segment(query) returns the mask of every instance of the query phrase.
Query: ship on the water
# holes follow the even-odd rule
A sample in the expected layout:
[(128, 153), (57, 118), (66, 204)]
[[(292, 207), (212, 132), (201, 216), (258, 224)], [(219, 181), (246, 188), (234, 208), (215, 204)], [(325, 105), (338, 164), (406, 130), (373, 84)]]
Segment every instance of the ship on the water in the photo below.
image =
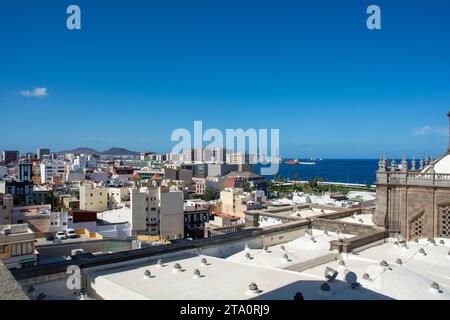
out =
[(284, 162), (285, 164), (292, 165), (314, 165), (317, 163), (313, 161), (309, 161), (305, 162), (298, 160), (300, 159), (295, 159), (293, 160), (289, 160)]

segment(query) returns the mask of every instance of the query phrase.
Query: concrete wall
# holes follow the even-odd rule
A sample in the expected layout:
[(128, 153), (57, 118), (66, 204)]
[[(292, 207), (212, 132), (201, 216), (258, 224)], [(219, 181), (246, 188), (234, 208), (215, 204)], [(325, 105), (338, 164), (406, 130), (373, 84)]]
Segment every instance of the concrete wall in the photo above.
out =
[(83, 210), (97, 211), (100, 212), (108, 210), (108, 188), (94, 188), (90, 185), (84, 185), (80, 187), (80, 209)]
[(312, 228), (323, 230), (326, 230), (331, 232), (335, 232), (338, 230), (347, 234), (356, 235), (363, 235), (372, 232), (377, 229), (373, 227), (364, 225), (345, 222), (334, 220), (328, 220), (320, 218), (315, 218), (311, 220), (312, 222)]
[(184, 200), (182, 192), (162, 192), (161, 195), (160, 219), (160, 233), (162, 237), (169, 240), (172, 239), (179, 239), (184, 238)]
[(90, 241), (83, 241), (77, 242), (65, 243), (58, 245), (54, 245), (50, 244), (36, 247), (39, 253), (39, 259), (56, 258), (54, 257), (70, 256), (72, 250), (83, 249), (85, 253), (110, 252), (120, 252), (128, 250), (131, 250), (131, 241), (125, 240), (94, 240)]

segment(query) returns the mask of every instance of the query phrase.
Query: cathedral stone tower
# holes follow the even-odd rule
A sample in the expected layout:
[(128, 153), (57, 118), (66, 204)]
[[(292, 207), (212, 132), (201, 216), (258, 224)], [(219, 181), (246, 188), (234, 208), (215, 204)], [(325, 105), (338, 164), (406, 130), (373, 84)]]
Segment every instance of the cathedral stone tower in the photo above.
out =
[[(429, 159), (427, 155), (426, 160), (420, 159), (420, 167), (416, 171), (416, 162), (414, 161), (409, 169), (406, 159), (404, 157), (400, 170), (394, 160), (391, 165), (388, 169), (388, 161), (385, 155), (381, 161), (377, 173), (377, 206), (374, 218), (375, 225), (386, 227), (389, 231), (403, 235), (408, 240), (421, 238), (450, 237), (450, 142), (446, 153), (436, 160)], [(450, 111), (447, 115), (449, 119), (449, 134), (450, 132)]]

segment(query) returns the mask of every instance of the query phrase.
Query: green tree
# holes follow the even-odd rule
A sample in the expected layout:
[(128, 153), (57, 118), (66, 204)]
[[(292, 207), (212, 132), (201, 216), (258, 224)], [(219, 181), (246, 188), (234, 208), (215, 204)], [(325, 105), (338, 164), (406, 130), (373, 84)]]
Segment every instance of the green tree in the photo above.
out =
[(54, 192), (55, 191), (51, 190), (48, 193), (48, 199), (51, 206), (53, 212), (58, 212), (62, 210), (64, 208), (62, 203), (59, 198)]
[(206, 201), (216, 200), (220, 198), (220, 192), (213, 188), (209, 187), (207, 188), (206, 188), (203, 194), (202, 199)]

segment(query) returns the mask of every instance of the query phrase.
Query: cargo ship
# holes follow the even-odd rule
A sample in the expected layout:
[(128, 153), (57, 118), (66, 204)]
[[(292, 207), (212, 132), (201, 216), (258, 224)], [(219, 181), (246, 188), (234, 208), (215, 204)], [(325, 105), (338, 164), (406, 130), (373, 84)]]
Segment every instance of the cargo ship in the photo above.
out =
[(310, 162), (303, 162), (297, 159), (293, 160), (286, 161), (283, 163), (290, 165), (314, 165), (317, 163), (312, 161)]

